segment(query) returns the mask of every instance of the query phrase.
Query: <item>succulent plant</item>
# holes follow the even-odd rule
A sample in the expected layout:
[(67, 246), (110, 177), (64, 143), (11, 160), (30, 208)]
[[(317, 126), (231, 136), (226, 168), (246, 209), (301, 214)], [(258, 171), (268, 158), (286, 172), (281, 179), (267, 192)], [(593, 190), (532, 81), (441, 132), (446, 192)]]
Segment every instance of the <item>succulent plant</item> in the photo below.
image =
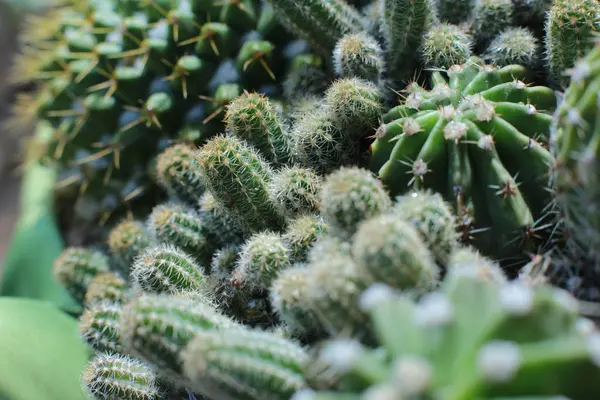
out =
[[(201, 144), (224, 128), (220, 116), (229, 102), (245, 89), (275, 96), (282, 96), (282, 86), (289, 63), (298, 54), (308, 55), (307, 46), (297, 46), (276, 19), (270, 4), (252, 1), (211, 3), (185, 0), (139, 2), (117, 0), (82, 2), (67, 0), (42, 17), (32, 18), (23, 36), (23, 53), (14, 68), (14, 79), (18, 82), (33, 82), (38, 86), (34, 93), (24, 94), (15, 107), (14, 124), (29, 123), (36, 118), (52, 124), (53, 135), (46, 144), (37, 143), (40, 161), (59, 164), (61, 196), (74, 202), (77, 217), (94, 223), (117, 217), (132, 209), (143, 214), (165, 196), (160, 188), (177, 174), (176, 153), (169, 158), (170, 166), (161, 165), (167, 160), (157, 160), (157, 154), (171, 143)], [(154, 173), (158, 161), (163, 175)]]
[[(360, 297), (360, 307), (369, 314), (377, 339), (374, 347), (352, 338), (336, 338), (323, 345), (316, 358), (311, 364), (335, 379), (334, 388), (301, 390), (292, 398), (317, 400), (334, 399), (385, 398), (417, 399), (421, 398), (450, 399), (499, 398), (552, 398), (557, 395), (579, 400), (600, 394), (600, 388), (594, 380), (598, 370), (598, 332), (591, 321), (577, 316), (577, 301), (565, 291), (544, 285), (530, 287), (519, 281), (506, 282), (492, 279), (480, 269), (464, 265), (459, 268), (452, 268), (441, 288), (417, 300), (413, 299), (382, 284), (371, 285)], [(580, 373), (570, 374), (565, 371), (576, 371)]]
[(555, 93), (547, 87), (527, 85), (528, 71), (523, 67), (514, 65), (498, 68), (483, 64), (480, 59), (472, 58), (468, 63), (451, 67), (447, 73), (447, 78), (438, 73), (433, 76), (433, 89), (429, 91), (417, 85), (411, 86), (405, 102), (387, 112), (371, 147), (370, 169), (376, 173), (386, 189), (393, 195), (406, 192), (412, 189), (430, 189), (443, 194), (444, 198), (452, 204), (459, 219), (459, 227), (467, 238), (489, 256), (500, 258), (517, 256), (524, 250), (530, 251), (537, 245), (533, 239), (545, 225), (544, 219), (550, 199), (547, 174), (552, 161), (551, 153), (545, 148), (556, 103)]

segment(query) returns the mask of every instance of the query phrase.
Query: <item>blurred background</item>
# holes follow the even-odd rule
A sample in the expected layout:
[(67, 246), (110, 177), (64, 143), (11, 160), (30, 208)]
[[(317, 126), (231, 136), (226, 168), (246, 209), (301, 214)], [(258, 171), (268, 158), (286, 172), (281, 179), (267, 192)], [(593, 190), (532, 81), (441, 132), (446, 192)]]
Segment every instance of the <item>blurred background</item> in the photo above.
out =
[(9, 76), (15, 54), (18, 50), (18, 35), (23, 22), (23, 18), (29, 13), (43, 12), (44, 8), (48, 6), (51, 0), (0, 0), (0, 260), (4, 260), (4, 255), (17, 217), (20, 182), (18, 169), (21, 137), (12, 132), (8, 132), (2, 125), (10, 114), (10, 106), (17, 92), (27, 88), (17, 87), (9, 83)]

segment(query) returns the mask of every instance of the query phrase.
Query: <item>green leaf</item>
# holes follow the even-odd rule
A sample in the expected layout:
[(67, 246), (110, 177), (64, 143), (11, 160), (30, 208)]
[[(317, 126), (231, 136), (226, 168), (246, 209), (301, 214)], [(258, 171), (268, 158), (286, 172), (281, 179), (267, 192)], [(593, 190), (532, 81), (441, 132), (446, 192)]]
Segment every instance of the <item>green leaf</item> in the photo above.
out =
[[(21, 196), (20, 214), (3, 263), (4, 272), (0, 282), (0, 296), (21, 297), (26, 297), (49, 301), (61, 308), (73, 313), (80, 313), (81, 307), (55, 279), (52, 274), (52, 264), (65, 247), (53, 213), (54, 185), (56, 181), (56, 171), (52, 168), (33, 163), (26, 171), (23, 177)], [(39, 139), (47, 134), (48, 126), (40, 124), (36, 133)]]
[(77, 320), (60, 311), (53, 304), (32, 299), (0, 298), (0, 399), (13, 400), (85, 400), (86, 396), (80, 385), (80, 376), (88, 361), (90, 354), (89, 349), (80, 337)]

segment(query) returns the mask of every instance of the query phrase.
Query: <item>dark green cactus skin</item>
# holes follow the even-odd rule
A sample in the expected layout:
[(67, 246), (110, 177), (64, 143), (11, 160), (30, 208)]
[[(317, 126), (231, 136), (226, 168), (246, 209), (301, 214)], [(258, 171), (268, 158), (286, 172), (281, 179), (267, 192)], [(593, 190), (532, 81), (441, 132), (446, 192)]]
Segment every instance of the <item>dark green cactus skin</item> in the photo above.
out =
[[(170, 1), (124, 1), (116, 0), (81, 2), (69, 1), (29, 27), (24, 39), (26, 47), (15, 69), (15, 77), (18, 82), (33, 81), (39, 85), (39, 91), (21, 100), (15, 109), (18, 118), (28, 123), (35, 117), (52, 124), (54, 134), (47, 145), (40, 144), (40, 161), (58, 163), (60, 170), (60, 192), (66, 200), (75, 202), (77, 215), (87, 221), (105, 220), (143, 206), (150, 207), (165, 197), (153, 178), (156, 155), (171, 142), (190, 142), (199, 145), (224, 128), (220, 115), (233, 86), (237, 85), (238, 95), (244, 89), (268, 93), (276, 97), (282, 95), (282, 83), (290, 61), (298, 54), (285, 48), (292, 38), (275, 19), (272, 8), (267, 3), (256, 1), (214, 2), (184, 0)], [(299, 53), (309, 54), (305, 46)]]
[(370, 166), (393, 196), (413, 188), (429, 188), (443, 194), (446, 200), (452, 204), (459, 218), (459, 226), (465, 237), (487, 255), (500, 258), (519, 255), (523, 251), (531, 251), (535, 241), (530, 240), (540, 225), (550, 200), (547, 188), (547, 172), (553, 158), (543, 144), (548, 137), (556, 100), (552, 89), (540, 86), (528, 86), (523, 82), (529, 74), (523, 67), (513, 65), (498, 69), (483, 65), (479, 59), (473, 58), (466, 65), (452, 67), (448, 72), (448, 80), (440, 75), (434, 75), (434, 87), (430, 92), (415, 86), (404, 103), (388, 112), (371, 148)]

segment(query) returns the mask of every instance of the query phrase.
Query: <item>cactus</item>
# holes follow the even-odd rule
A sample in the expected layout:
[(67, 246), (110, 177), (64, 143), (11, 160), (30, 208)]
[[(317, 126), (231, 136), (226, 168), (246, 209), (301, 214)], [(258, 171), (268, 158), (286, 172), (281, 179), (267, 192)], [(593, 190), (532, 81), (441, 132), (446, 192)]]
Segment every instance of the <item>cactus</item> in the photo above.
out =
[(164, 292), (174, 294), (180, 291), (202, 291), (205, 277), (200, 266), (196, 263), (194, 259), (178, 248), (169, 244), (163, 244), (156, 247), (150, 247), (140, 254), (132, 267), (131, 276), (134, 283), (143, 291), (150, 293), (162, 293)]
[[(597, 332), (590, 321), (578, 317), (576, 301), (564, 291), (544, 285), (530, 287), (518, 281), (501, 283), (470, 274), (464, 269), (445, 282), (440, 289), (416, 301), (382, 284), (373, 285), (361, 295), (361, 308), (369, 314), (377, 336), (376, 346), (386, 351), (383, 358), (378, 351), (353, 339), (336, 339), (326, 344), (320, 352), (319, 359), (337, 377), (338, 383), (332, 391), (300, 390), (294, 399), (365, 398), (442, 398), (455, 399), (493, 398), (549, 398), (553, 396), (567, 396), (573, 399), (581, 399), (600, 394), (599, 387), (592, 378), (598, 370)], [(564, 374), (567, 369), (581, 371), (577, 374)]]
[(345, 34), (337, 43), (333, 51), (333, 61), (335, 73), (340, 77), (345, 77), (350, 78), (354, 77), (377, 83), (381, 75), (384, 63), (382, 55), (383, 50), (374, 38), (364, 32)]
[(565, 89), (569, 83), (568, 70), (574, 67), (575, 62), (593, 48), (594, 36), (600, 33), (600, 4), (594, 0), (555, 0), (549, 10), (545, 28), (546, 32), (545, 40), (549, 73), (555, 84)]
[(489, 63), (498, 67), (503, 67), (515, 64), (525, 66), (526, 68), (533, 69), (539, 66), (540, 60), (540, 46), (538, 40), (529, 28), (513, 27), (504, 30), (491, 41), (483, 57)]
[(84, 389), (92, 398), (99, 399), (117, 398), (125, 400), (159, 400), (163, 394), (159, 387), (157, 375), (149, 366), (130, 356), (115, 354), (97, 354), (88, 364), (82, 375), (82, 385)]
[(473, 12), (473, 7), (477, 2), (473, 0), (462, 0), (458, 1), (448, 0), (437, 0), (435, 3), (436, 14), (441, 21), (450, 23), (451, 24), (458, 24), (470, 18)]
[(486, 47), (492, 39), (507, 27), (513, 24), (515, 20), (515, 11), (513, 2), (510, 0), (477, 0), (473, 13), (474, 20), (473, 23), (474, 36), (478, 46), (482, 47)]
[(192, 204), (200, 198), (204, 192), (204, 187), (198, 164), (195, 158), (195, 151), (191, 146), (183, 144), (178, 144), (169, 147), (163, 151), (158, 156), (156, 166), (156, 173), (159, 184), (173, 197), (178, 199), (183, 202), (187, 202)]
[(290, 139), (275, 109), (266, 96), (260, 94), (245, 92), (234, 100), (228, 105), (225, 117), (229, 131), (234, 135), (257, 149), (265, 157), (267, 161), (275, 165), (285, 164), (291, 162), (291, 148)]
[(315, 243), (329, 231), (329, 227), (322, 217), (314, 215), (304, 215), (290, 222), (286, 231), (283, 235), (283, 239), (289, 249), (289, 255), (291, 263), (307, 262), (307, 257), (310, 250)]
[(286, 245), (280, 234), (269, 232), (262, 232), (254, 235), (243, 245), (239, 253), (236, 276), (236, 284), (251, 291), (268, 289), (272, 281), (277, 275), (281, 271), (291, 266), (290, 257), (290, 250)]
[(245, 234), (242, 225), (232, 216), (228, 212), (214, 197), (210, 192), (206, 192), (199, 201), (199, 209), (200, 217), (205, 234), (210, 243), (216, 248), (225, 246), (238, 244), (242, 242)]
[(317, 212), (319, 208), (319, 200), (318, 195), (322, 185), (322, 178), (309, 168), (293, 167), (284, 167), (275, 172), (269, 184), (269, 195), (271, 200), (278, 209), (280, 213), (288, 218), (294, 218), (308, 213)]
[(249, 146), (239, 139), (233, 137), (217, 136), (211, 140), (200, 149), (198, 156), (199, 163), (207, 182), (208, 189), (216, 200), (249, 231), (255, 231), (265, 229), (282, 229), (285, 222), (283, 217), (269, 198), (268, 185), (272, 178), (272, 168), (254, 148)]
[(453, 206), (464, 239), (471, 242), (486, 255), (495, 258), (522, 257), (522, 251), (534, 250), (544, 239), (543, 231), (548, 223), (550, 194), (547, 188), (547, 174), (553, 158), (543, 142), (548, 139), (552, 117), (556, 104), (555, 94), (548, 87), (527, 85), (524, 81), (529, 74), (524, 67), (514, 65), (498, 68), (481, 64), (481, 60), (474, 58), (466, 64), (452, 67), (447, 71), (448, 81), (440, 74), (435, 76), (435, 86), (430, 92), (418, 86), (412, 87), (406, 101), (388, 112), (371, 148), (370, 169), (376, 173), (386, 189), (394, 196), (410, 189), (432, 189), (442, 194)]
[(425, 32), (421, 46), (419, 50), (424, 67), (446, 69), (453, 65), (466, 63), (471, 56), (473, 44), (471, 39), (460, 27), (449, 24), (441, 23), (431, 27)]
[(53, 274), (57, 281), (62, 284), (76, 300), (83, 301), (87, 291), (93, 279), (98, 275), (104, 273), (109, 272), (109, 260), (107, 256), (101, 252), (78, 247), (69, 247), (62, 252), (55, 260), (53, 264)]
[(570, 84), (565, 92), (564, 97), (556, 113), (551, 138), (551, 148), (556, 160), (552, 173), (552, 179), (557, 202), (570, 245), (574, 248), (575, 254), (587, 261), (587, 266), (580, 266), (593, 271), (600, 261), (600, 236), (598, 232), (600, 228), (600, 219), (597, 209), (600, 199), (597, 171), (599, 159), (599, 149), (598, 144), (600, 136), (596, 127), (600, 117), (598, 93), (600, 82), (600, 43), (584, 58), (580, 59), (570, 71)]
[(358, 266), (372, 276), (374, 281), (383, 282), (393, 287), (401, 289), (432, 289), (436, 284), (439, 277), (439, 271), (431, 253), (423, 242), (419, 233), (415, 227), (392, 214), (385, 214), (370, 219), (361, 224), (352, 241), (352, 255)]
[(112, 272), (104, 272), (96, 275), (90, 282), (85, 295), (84, 304), (89, 305), (99, 302), (107, 301), (115, 303), (120, 303), (127, 300), (129, 295), (127, 282), (118, 275)]
[(199, 331), (213, 329), (218, 326), (235, 329), (239, 324), (221, 314), (212, 306), (203, 301), (202, 297), (180, 297), (152, 294), (141, 294), (124, 305), (119, 323), (121, 331), (121, 341), (127, 352), (151, 364), (162, 372), (167, 377), (177, 380), (181, 377), (183, 362), (181, 355), (187, 345)]
[(107, 301), (95, 303), (89, 306), (82, 314), (79, 321), (79, 327), (82, 338), (93, 347), (96, 351), (118, 353), (123, 351), (122, 345), (119, 342), (119, 322), (121, 314), (121, 308), (120, 304)]
[(117, 224), (109, 233), (108, 240), (108, 244), (110, 252), (113, 257), (122, 269), (128, 273), (136, 257), (147, 248), (156, 244), (154, 239), (143, 224), (139, 221), (129, 219), (125, 219)]
[(245, 329), (232, 330), (216, 329), (217, 330), (200, 332), (186, 347), (184, 359), (184, 371), (187, 378), (193, 383), (194, 390), (211, 398), (223, 398), (245, 400), (288, 400), (292, 394), (306, 385), (304, 379), (302, 368), (308, 357), (302, 347), (287, 339), (280, 338), (268, 332)]
[(392, 209), (392, 213), (413, 225), (420, 234), (422, 239), (432, 253), (435, 259), (439, 264), (444, 265), (448, 262), (448, 258), (458, 246), (459, 239), (457, 229), (457, 220), (450, 207), (450, 205), (445, 202), (440, 194), (424, 191), (415, 191), (402, 196), (397, 197)]
[[(309, 53), (306, 47), (299, 50), (287, 46), (293, 37), (286, 32), (276, 19), (271, 5), (261, 2), (224, 2), (212, 4), (187, 0), (176, 1), (124, 2), (117, 1), (80, 3), (75, 0), (66, 0), (49, 13), (26, 24), (21, 54), (13, 70), (13, 80), (18, 83), (34, 83), (37, 89), (20, 97), (14, 108), (14, 118), (11, 125), (16, 129), (36, 119), (51, 123), (53, 132), (47, 143), (35, 140), (41, 149), (38, 159), (45, 163), (56, 163), (60, 171), (61, 198), (74, 203), (76, 215), (94, 223), (109, 218), (120, 219), (131, 209), (146, 209), (165, 199), (162, 190), (172, 179), (156, 170), (157, 156), (170, 144), (181, 150), (190, 144), (199, 145), (223, 129), (219, 109), (232, 94), (244, 90), (281, 95), (285, 72), (296, 55)], [(171, 153), (170, 166), (159, 162), (162, 172), (177, 174), (177, 156)], [(347, 17), (353, 24), (360, 19)], [(201, 196), (201, 190), (195, 190), (194, 196)]]
[(341, 237), (351, 237), (356, 231), (360, 223), (387, 210), (391, 207), (391, 199), (381, 184), (372, 173), (367, 170), (355, 167), (346, 167), (338, 170), (327, 176), (320, 194), (321, 203), (320, 208), (322, 214), (331, 228), (332, 232)]

